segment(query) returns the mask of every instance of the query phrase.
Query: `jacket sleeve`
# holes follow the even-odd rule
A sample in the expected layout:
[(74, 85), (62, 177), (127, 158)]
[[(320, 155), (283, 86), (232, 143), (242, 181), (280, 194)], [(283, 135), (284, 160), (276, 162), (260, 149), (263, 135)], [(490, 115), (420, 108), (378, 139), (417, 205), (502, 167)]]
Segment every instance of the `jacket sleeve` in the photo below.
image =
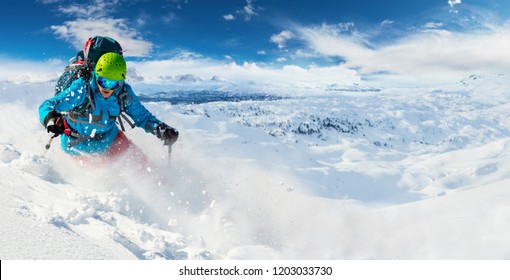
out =
[(62, 113), (71, 110), (76, 107), (82, 104), (86, 95), (86, 84), (85, 79), (81, 78), (76, 80), (72, 83), (70, 87), (64, 90), (60, 93), (42, 102), (42, 103), (39, 107), (39, 117), (40, 121), (44, 126), (45, 119), (49, 113), (53, 111), (58, 113)]
[(132, 89), (129, 85), (126, 85), (128, 96), (126, 102), (126, 107), (125, 111), (133, 120), (136, 126), (143, 128), (147, 132), (152, 134), (156, 134), (156, 127), (163, 122), (159, 120), (142, 105), (138, 97), (134, 93)]

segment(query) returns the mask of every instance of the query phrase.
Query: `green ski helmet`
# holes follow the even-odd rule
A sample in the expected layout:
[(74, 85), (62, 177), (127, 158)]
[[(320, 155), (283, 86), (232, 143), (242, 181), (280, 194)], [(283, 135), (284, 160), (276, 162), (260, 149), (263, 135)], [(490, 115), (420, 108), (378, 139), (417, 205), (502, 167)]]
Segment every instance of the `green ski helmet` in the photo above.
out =
[(126, 63), (121, 54), (113, 52), (109, 52), (102, 55), (97, 62), (95, 67), (95, 71), (98, 76), (106, 78), (110, 80), (123, 81), (125, 80), (126, 72)]

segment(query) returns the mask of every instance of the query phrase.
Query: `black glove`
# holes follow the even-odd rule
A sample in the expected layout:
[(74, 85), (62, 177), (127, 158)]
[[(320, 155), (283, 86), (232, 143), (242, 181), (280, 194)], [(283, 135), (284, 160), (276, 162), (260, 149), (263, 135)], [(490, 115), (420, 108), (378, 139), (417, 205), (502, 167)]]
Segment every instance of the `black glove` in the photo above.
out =
[(44, 123), (46, 128), (48, 132), (52, 138), (56, 137), (61, 134), (64, 133), (65, 128), (64, 125), (63, 118), (62, 114), (52, 111), (46, 117)]
[(170, 145), (174, 144), (177, 140), (179, 136), (179, 132), (174, 128), (164, 123), (162, 123), (157, 126), (157, 134), (156, 132), (157, 137), (161, 139), (164, 143), (164, 145)]

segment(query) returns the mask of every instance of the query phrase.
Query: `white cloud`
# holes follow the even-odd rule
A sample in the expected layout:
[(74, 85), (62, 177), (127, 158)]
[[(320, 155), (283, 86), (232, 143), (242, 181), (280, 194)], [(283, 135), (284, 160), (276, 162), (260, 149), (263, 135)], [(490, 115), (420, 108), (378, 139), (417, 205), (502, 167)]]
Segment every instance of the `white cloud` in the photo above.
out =
[(237, 10), (236, 13), (241, 15), (245, 17), (243, 18), (247, 21), (251, 20), (251, 18), (258, 15), (257, 11), (256, 13), (257, 8), (253, 5), (254, 0), (246, 0), (246, 4), (241, 10)]
[[(166, 4), (167, 4), (176, 8), (180, 10), (183, 9), (183, 5), (181, 4), (188, 4), (188, 0), (168, 0)], [(131, 0), (127, 0), (129, 1)]]
[[(246, 4), (242, 8), (235, 11), (235, 14), (239, 15), (239, 16), (244, 18), (245, 21), (250, 21), (254, 16), (258, 16), (257, 10), (261, 10), (261, 8), (254, 5), (255, 0), (246, 0)], [(223, 15), (223, 19), (227, 21), (232, 21), (236, 19), (236, 18), (237, 17), (230, 13), (228, 14)]]
[(144, 26), (146, 24), (146, 20), (142, 18), (137, 18), (136, 20), (136, 24), (139, 26)]
[[(73, 4), (59, 7), (59, 11), (64, 14), (71, 15), (76, 18), (75, 20), (67, 21), (60, 25), (52, 25), (51, 29), (55, 35), (71, 44), (78, 49), (82, 49), (84, 44), (88, 38), (98, 35), (112, 37), (121, 43), (127, 57), (131, 56), (134, 57), (148, 56), (153, 48), (153, 44), (151, 42), (144, 40), (136, 29), (130, 28), (126, 19), (117, 19), (108, 17), (108, 11), (118, 5), (118, 1), (94, 0), (92, 4)], [(137, 22), (139, 24), (144, 22)]]
[(317, 27), (303, 27), (296, 30), (299, 38), (305, 42), (310, 55), (342, 58), (345, 62), (342, 66), (355, 69), (366, 78), (383, 77), (379, 73), (390, 73), (399, 77), (401, 81), (432, 82), (452, 82), (474, 73), (497, 72), (501, 71), (506, 72), (510, 69), (510, 53), (506, 46), (510, 45), (510, 33), (508, 24), (497, 29), (479, 31), (471, 30), (465, 33), (448, 31), (441, 29), (442, 24), (431, 24), (423, 26), (427, 28), (420, 32), (403, 37), (396, 41), (379, 46), (372, 43), (362, 34), (357, 33), (349, 34), (338, 33), (327, 26)]
[(172, 59), (167, 60), (136, 62), (128, 62), (128, 67), (132, 67), (149, 82), (161, 82), (158, 77), (172, 76), (173, 77), (185, 74), (192, 74), (203, 78), (208, 79), (216, 75), (232, 82), (244, 82), (253, 81), (258, 83), (293, 84), (307, 83), (312, 84), (329, 84), (334, 83), (343, 84), (360, 83), (360, 78), (356, 71), (348, 69), (342, 66), (338, 66), (322, 68), (313, 66), (313, 67), (304, 68), (296, 65), (288, 65), (278, 68), (274, 68), (258, 65), (260, 64), (246, 62), (239, 64), (233, 61), (226, 63), (222, 61), (217, 61), (201, 57), (190, 57), (186, 55), (179, 55)]
[(175, 21), (176, 17), (176, 14), (174, 12), (170, 12), (165, 15), (161, 17), (160, 18), (163, 23), (168, 24), (169, 24)]
[(82, 18), (101, 18), (105, 17), (109, 14), (108, 11), (115, 8), (115, 5), (118, 5), (117, 1), (94, 0), (89, 3), (83, 4), (70, 4), (66, 6), (59, 6), (59, 12), (67, 15), (71, 15), (75, 17)]
[(285, 30), (277, 34), (273, 35), (270, 37), (270, 41), (276, 44), (280, 49), (284, 48), (287, 41), (291, 39), (294, 35), (291, 31), (287, 30)]
[(422, 27), (425, 29), (438, 29), (444, 27), (444, 23), (436, 22), (427, 22), (429, 23), (425, 23)]
[(455, 10), (455, 6), (461, 4), (461, 0), (448, 0), (448, 4), (449, 4), (451, 9), (450, 12), (456, 14), (458, 14), (459, 11), (456, 8)]
[(448, 3), (452, 9), (455, 5), (461, 4), (461, 0), (448, 0)]
[(43, 4), (52, 4), (64, 1), (62, 0), (37, 0), (35, 1)]
[(339, 25), (323, 25), (318, 27), (308, 27), (298, 28), (297, 32), (302, 40), (306, 42), (311, 50), (315, 53), (326, 56), (333, 56), (353, 58), (362, 58), (372, 53), (372, 50), (365, 46), (366, 42), (362, 35), (357, 33), (347, 34), (343, 33), (343, 28), (338, 29)]
[(224, 20), (229, 21), (231, 21), (235, 19), (234, 15), (230, 14), (227, 14), (223, 16)]
[(66, 62), (56, 59), (50, 59), (46, 61), (37, 62), (24, 60), (17, 60), (1, 57), (0, 58), (0, 75), (0, 81), (8, 81), (16, 83), (35, 82), (43, 82), (58, 78), (64, 67)]
[(84, 44), (88, 38), (98, 35), (107, 36), (116, 39), (121, 45), (125, 52), (125, 56), (139, 57), (149, 55), (152, 48), (152, 43), (139, 38), (139, 34), (134, 30), (129, 28), (123, 19), (117, 19), (106, 18), (102, 19), (79, 19), (72, 21), (68, 21), (61, 25), (55, 25), (50, 27), (58, 37), (69, 42), (78, 49), (82, 49)]
[(389, 19), (383, 21), (379, 24), (382, 26), (388, 26), (394, 24), (394, 21), (390, 20), (387, 20)]

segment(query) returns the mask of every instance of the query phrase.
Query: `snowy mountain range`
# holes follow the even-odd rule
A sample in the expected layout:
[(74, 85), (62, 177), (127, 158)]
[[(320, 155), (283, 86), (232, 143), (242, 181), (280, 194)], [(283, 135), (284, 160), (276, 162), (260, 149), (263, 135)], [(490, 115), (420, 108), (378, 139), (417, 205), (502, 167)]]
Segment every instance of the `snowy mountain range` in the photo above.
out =
[(0, 205), (0, 258), (6, 259), (510, 259), (510, 242), (506, 234), (510, 229), (510, 166), (509, 75), (473, 75), (455, 84), (433, 87), (383, 88), (362, 84), (286, 85), (229, 82), (219, 77), (203, 78), (192, 75), (159, 78), (159, 83), (130, 71), (131, 84), (149, 110), (182, 132), (170, 158), (159, 140), (137, 128), (125, 133), (149, 158), (149, 165), (142, 165), (128, 158), (103, 165), (71, 159), (59, 150), (57, 141), (50, 150), (44, 149), (48, 136), (36, 117), (39, 104), (53, 93), (54, 81), (24, 83), (0, 82), (0, 186), (3, 190)]

